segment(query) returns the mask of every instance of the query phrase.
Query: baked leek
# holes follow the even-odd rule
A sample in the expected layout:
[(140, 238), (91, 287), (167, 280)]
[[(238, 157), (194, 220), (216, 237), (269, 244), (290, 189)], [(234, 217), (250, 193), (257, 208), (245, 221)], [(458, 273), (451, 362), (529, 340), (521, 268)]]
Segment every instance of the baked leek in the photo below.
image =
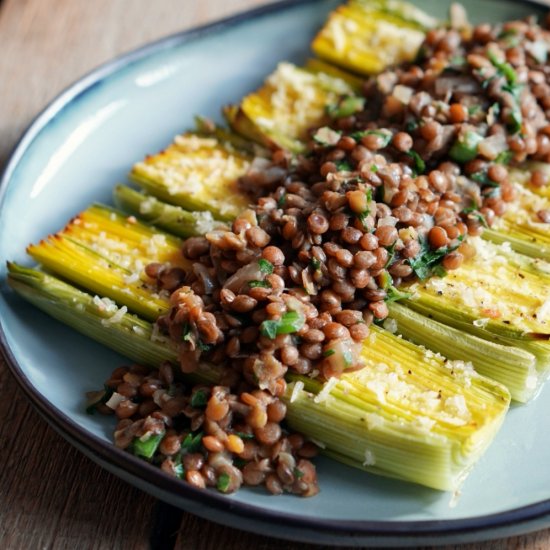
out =
[(410, 3), (390, 0), (350, 0), (347, 4), (340, 6), (330, 14), (327, 22), (317, 35), (312, 44), (313, 51), (321, 58), (340, 67), (362, 75), (376, 74), (393, 65), (414, 59), (424, 39), (426, 30), (435, 26), (438, 21)]
[(225, 108), (224, 113), (231, 127), (240, 134), (269, 148), (282, 148), (295, 152), (303, 151), (311, 128), (321, 126), (327, 119), (327, 108), (337, 105), (343, 97), (360, 102), (356, 110), (362, 108), (362, 98), (356, 96), (355, 81), (342, 77), (343, 73), (333, 76), (322, 71), (320, 66), (313, 64), (310, 70), (283, 61), (267, 79), (260, 89), (246, 96), (239, 105), (232, 105)]
[(246, 173), (250, 166), (252, 159), (251, 155), (245, 151), (236, 149), (231, 143), (219, 139), (213, 135), (204, 136), (197, 133), (186, 133), (175, 138), (173, 143), (160, 153), (148, 157), (134, 165), (129, 177), (148, 193), (166, 202), (193, 211), (210, 211), (215, 219), (228, 220), (233, 218), (248, 205), (248, 198), (238, 190), (237, 179)]
[(150, 261), (167, 262), (176, 267), (183, 267), (187, 265), (182, 258), (180, 248), (181, 243), (177, 238), (148, 227), (132, 218), (128, 218), (107, 207), (97, 205), (91, 207), (76, 217), (60, 232), (28, 247), (28, 253), (38, 262), (61, 277), (102, 296), (107, 296), (147, 319), (154, 320), (165, 310), (166, 297), (152, 291), (143, 269)]
[(132, 215), (138, 216), (142, 220), (168, 232), (183, 238), (199, 235), (203, 235), (208, 232), (223, 227), (223, 223), (214, 219), (210, 211), (189, 211), (177, 206), (166, 203), (153, 196), (142, 192), (125, 185), (117, 185), (113, 192), (113, 199), (116, 206), (120, 209)]
[[(471, 467), (495, 435), (509, 406), (510, 396), (505, 387), (479, 375), (463, 362), (447, 362), (441, 357), (427, 357), (423, 349), (379, 329), (366, 341), (363, 356), (367, 366), (361, 371), (344, 375), (340, 380), (332, 379), (323, 385), (308, 378), (295, 377), (285, 396), (288, 408), (287, 417), (290, 426), (312, 438), (330, 455), (342, 461), (375, 473), (417, 483), (440, 490), (456, 490)], [(157, 367), (165, 360), (177, 361), (177, 350), (174, 343), (155, 332), (152, 325), (106, 298), (95, 297), (40, 271), (9, 264), (9, 285), (24, 298), (54, 317), (137, 362)], [(216, 369), (210, 365), (202, 365), (193, 376), (196, 381), (216, 382)]]

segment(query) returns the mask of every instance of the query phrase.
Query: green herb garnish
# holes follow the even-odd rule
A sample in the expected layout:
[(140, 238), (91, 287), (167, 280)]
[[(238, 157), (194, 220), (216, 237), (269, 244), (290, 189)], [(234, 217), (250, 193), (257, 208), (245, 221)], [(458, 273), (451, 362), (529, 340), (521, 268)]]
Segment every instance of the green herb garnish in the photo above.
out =
[(305, 325), (305, 318), (296, 311), (289, 311), (282, 316), (279, 320), (266, 320), (261, 323), (260, 330), (261, 334), (271, 339), (275, 339), (277, 335), (294, 333), (300, 330)]
[(383, 139), (382, 148), (386, 147), (390, 142), (393, 136), (390, 132), (379, 130), (365, 130), (363, 131), (356, 132), (350, 135), (357, 141), (361, 141), (362, 138), (369, 135), (375, 135)]
[(388, 303), (394, 302), (399, 300), (411, 298), (412, 293), (404, 291), (399, 290), (392, 285), (386, 290), (387, 294), (385, 300)]
[(192, 394), (191, 403), (192, 407), (199, 408), (205, 407), (206, 406), (208, 401), (208, 397), (206, 392), (202, 390), (199, 390)]
[(475, 115), (480, 112), (482, 108), (481, 107), (479, 104), (475, 104), (468, 107), (468, 114), (471, 116)]
[(344, 365), (346, 368), (352, 366), (353, 364), (353, 354), (350, 349), (345, 349), (342, 353), (342, 357), (344, 361)]
[(510, 84), (515, 84), (518, 78), (515, 70), (509, 62), (499, 60), (497, 56), (492, 51), (488, 51), (488, 57), (491, 62), (496, 69), (503, 75)]
[(462, 211), (462, 213), (467, 215), (472, 216), (480, 222), (485, 228), (489, 227), (484, 215), (479, 212), (479, 207), (476, 205), (472, 205), (472, 206), (464, 208)]
[(414, 131), (419, 128), (419, 123), (417, 120), (413, 119), (410, 120), (405, 123), (405, 127), (406, 131), (410, 133)]
[(495, 163), (502, 164), (509, 164), (511, 161), (514, 155), (512, 151), (509, 150), (501, 152), (494, 161)]
[(203, 352), (207, 352), (211, 350), (212, 349), (212, 345), (203, 343), (202, 340), (198, 339), (196, 343), (198, 349)]
[(193, 453), (199, 451), (201, 446), (203, 436), (204, 436), (203, 432), (199, 432), (194, 435), (191, 431), (185, 438), (183, 442), (182, 441), (181, 451), (185, 453)]
[(344, 160), (339, 160), (341, 161), (335, 161), (334, 164), (335, 164), (338, 171), (344, 171), (348, 172), (353, 171), (353, 167), (352, 166), (348, 161)]
[[(450, 247), (446, 246), (435, 250), (431, 250), (426, 238), (419, 239), (421, 246), (421, 252), (415, 257), (407, 260), (409, 264), (419, 279), (424, 280), (432, 275), (443, 276), (447, 273), (440, 264), (445, 255), (457, 249), (460, 244)], [(462, 242), (463, 235), (457, 239)]]
[(321, 262), (316, 258), (312, 257), (310, 261), (310, 265), (314, 271), (315, 271), (319, 270), (321, 266)]
[(457, 162), (464, 163), (471, 161), (477, 156), (477, 149), (479, 144), (484, 138), (479, 134), (470, 130), (461, 135), (454, 143), (449, 152), (450, 157)]
[(481, 170), (483, 171), (476, 172), (470, 175), (470, 179), (483, 186), (497, 187), (501, 184), (490, 179), (486, 170)]
[(248, 282), (249, 287), (252, 288), (271, 288), (272, 285), (268, 281), (262, 280), (253, 280)]
[(344, 118), (352, 115), (363, 110), (365, 103), (365, 98), (354, 96), (348, 96), (339, 101), (338, 104), (329, 106), (327, 108), (327, 114), (334, 118)]
[(424, 173), (426, 166), (425, 162), (416, 151), (411, 150), (405, 154), (412, 158), (414, 162), (413, 175), (417, 176)]
[(164, 436), (164, 432), (158, 434), (150, 435), (147, 439), (143, 440), (139, 438), (135, 438), (132, 444), (132, 451), (135, 456), (139, 456), (149, 460), (152, 458)]
[(262, 258), (258, 260), (259, 267), (261, 272), (268, 275), (272, 274), (274, 270), (274, 267), (272, 263)]
[(241, 432), (235, 432), (235, 435), (238, 435), (241, 439), (245, 440), (254, 438), (254, 434), (252, 434)]
[(231, 480), (230, 475), (224, 472), (219, 476), (216, 487), (219, 491), (224, 493), (227, 492), (230, 486)]

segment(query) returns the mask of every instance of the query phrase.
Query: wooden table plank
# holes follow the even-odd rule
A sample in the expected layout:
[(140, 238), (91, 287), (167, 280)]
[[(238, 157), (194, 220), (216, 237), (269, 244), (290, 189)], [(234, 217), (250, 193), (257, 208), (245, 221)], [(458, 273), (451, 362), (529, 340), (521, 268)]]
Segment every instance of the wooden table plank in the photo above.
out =
[[(175, 547), (182, 550), (240, 550), (319, 549), (323, 547), (288, 542), (264, 537), (217, 525), (189, 514), (179, 514), (99, 468), (61, 439), (33, 410), (0, 359), (0, 548), (149, 548), (151, 536), (159, 548), (175, 543)], [(114, 56), (159, 37), (222, 17), (240, 10), (268, 3), (261, 0), (131, 0), (0, 0), (0, 167), (23, 130), (42, 107), (65, 87), (86, 72)], [(540, 550), (550, 548), (550, 529), (527, 536), (459, 547), (463, 550), (483, 550), (510, 549)], [(447, 550), (460, 548), (452, 544)]]

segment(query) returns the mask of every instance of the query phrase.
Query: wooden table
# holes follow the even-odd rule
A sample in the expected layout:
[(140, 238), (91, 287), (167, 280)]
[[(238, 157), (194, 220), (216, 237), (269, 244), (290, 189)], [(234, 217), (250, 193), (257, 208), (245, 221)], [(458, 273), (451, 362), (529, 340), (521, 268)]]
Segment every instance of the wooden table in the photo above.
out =
[[(35, 413), (0, 358), (0, 549), (69, 548), (153, 548), (253, 550), (316, 548), (250, 534), (217, 525), (166, 506), (101, 469), (70, 446)], [(114, 56), (154, 39), (253, 7), (266, 4), (266, 0), (0, 0), (0, 169), (17, 139), (36, 113), (62, 89), (86, 72)], [(533, 550), (550, 548), (550, 529), (532, 535), (461, 547), (472, 550), (519, 548)]]

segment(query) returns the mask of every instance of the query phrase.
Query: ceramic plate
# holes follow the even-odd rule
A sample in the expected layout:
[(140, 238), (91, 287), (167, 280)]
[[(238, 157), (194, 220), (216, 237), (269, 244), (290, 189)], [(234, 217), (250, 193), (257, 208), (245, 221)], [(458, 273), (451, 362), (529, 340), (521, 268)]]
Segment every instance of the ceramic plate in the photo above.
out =
[[(28, 264), (24, 246), (62, 227), (67, 220), (93, 201), (110, 202), (110, 191), (115, 183), (124, 180), (133, 162), (169, 143), (174, 135), (191, 127), (195, 113), (216, 117), (222, 104), (235, 102), (261, 82), (280, 60), (304, 61), (310, 40), (336, 2), (330, 0), (302, 1), (272, 5), (225, 21), (165, 39), (111, 62), (79, 81), (54, 101), (38, 118), (23, 137), (4, 173), (0, 198), (1, 233), (0, 238), (0, 315), (2, 344), (13, 373), (40, 413), (69, 441), (102, 466), (153, 495), (206, 518), (256, 532), (305, 541), (359, 545), (397, 545), (476, 540), (519, 533), (550, 525), (550, 440), (547, 428), (550, 415), (550, 384), (533, 404), (512, 409), (499, 436), (464, 484), (461, 497), (452, 502), (451, 495), (373, 476), (322, 458), (317, 464), (322, 491), (316, 498), (304, 500), (291, 496), (272, 497), (261, 491), (245, 489), (232, 496), (196, 490), (112, 446), (110, 420), (84, 414), (84, 392), (101, 387), (109, 372), (125, 360), (33, 309), (6, 288), (4, 262), (8, 259)], [(499, 0), (463, 1), (475, 21), (520, 17), (543, 10), (535, 4)], [(437, 16), (445, 17), (448, 1), (427, 0), (418, 4)]]

